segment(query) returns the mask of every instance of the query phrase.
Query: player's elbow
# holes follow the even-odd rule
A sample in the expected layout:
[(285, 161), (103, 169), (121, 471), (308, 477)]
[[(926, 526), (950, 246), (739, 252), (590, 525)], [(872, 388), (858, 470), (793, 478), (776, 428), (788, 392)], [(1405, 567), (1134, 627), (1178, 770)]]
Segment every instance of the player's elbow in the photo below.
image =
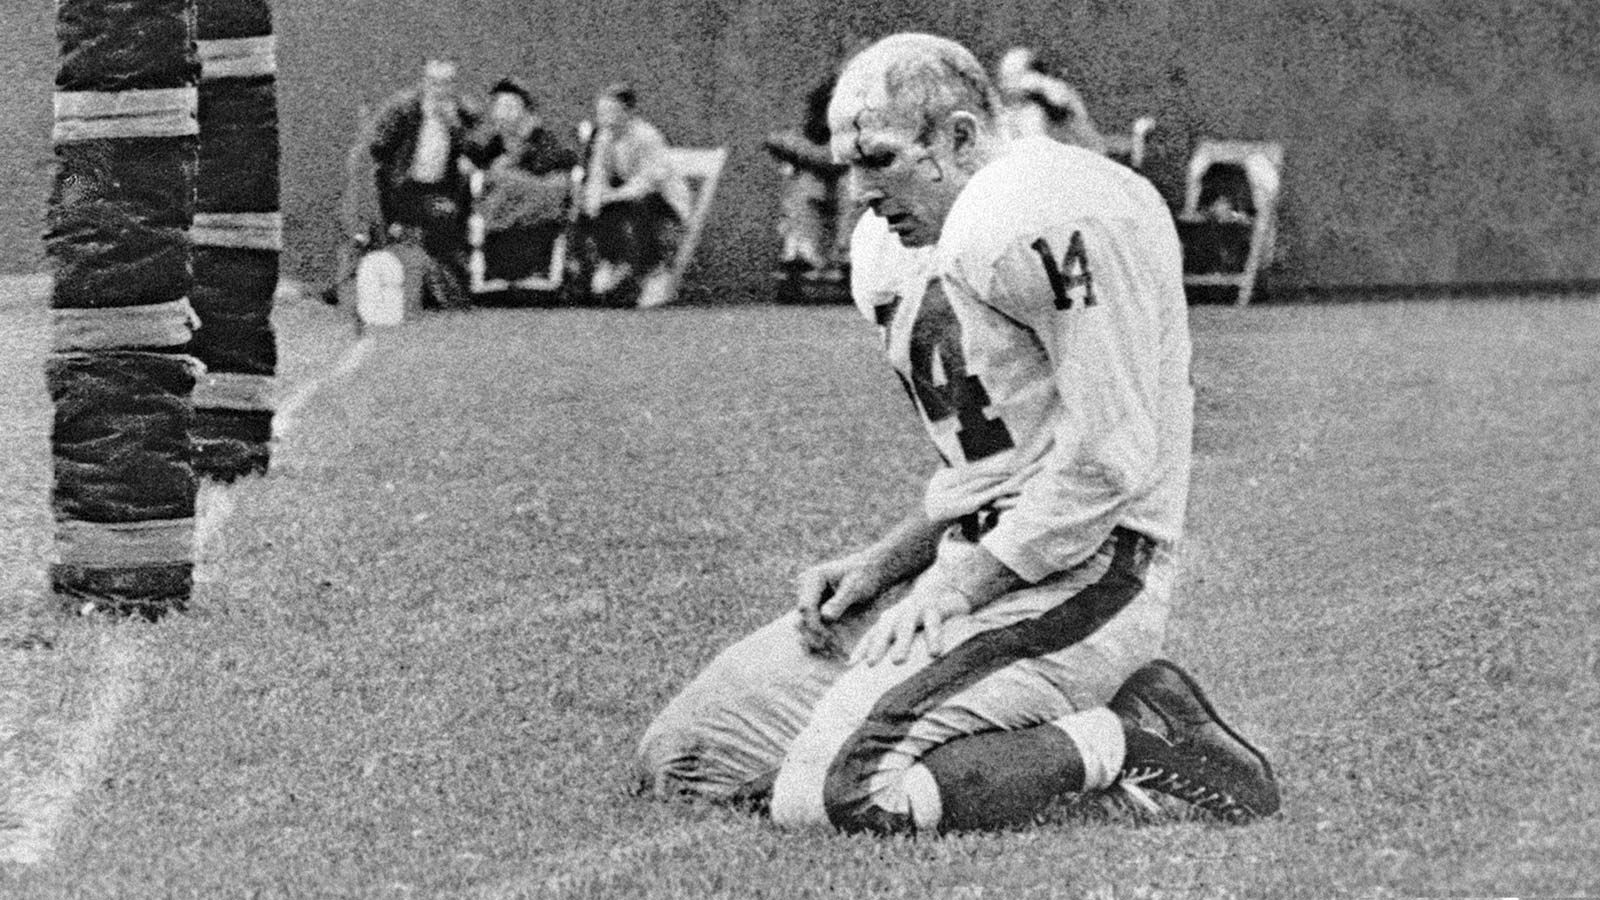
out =
[(1120, 427), (1110, 430), (1074, 462), (1073, 480), (1080, 485), (1095, 487), (1094, 492), (1109, 499), (1126, 500), (1144, 496), (1160, 479), (1160, 438), (1154, 423), (1137, 419), (1125, 419)]

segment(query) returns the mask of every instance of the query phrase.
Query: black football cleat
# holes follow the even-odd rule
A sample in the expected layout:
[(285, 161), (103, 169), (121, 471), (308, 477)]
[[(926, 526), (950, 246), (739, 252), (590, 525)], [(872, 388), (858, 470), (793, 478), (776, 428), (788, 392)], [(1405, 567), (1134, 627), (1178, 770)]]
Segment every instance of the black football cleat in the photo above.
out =
[(1231, 823), (1240, 824), (1275, 814), (1280, 806), (1279, 791), (1269, 762), (1262, 753), (1221, 720), (1195, 680), (1175, 664), (1159, 658), (1140, 668), (1123, 684), (1108, 706), (1124, 720), (1126, 740), (1125, 759), (1117, 785), (1150, 809), (1155, 803), (1141, 792), (1152, 789), (1174, 797)]

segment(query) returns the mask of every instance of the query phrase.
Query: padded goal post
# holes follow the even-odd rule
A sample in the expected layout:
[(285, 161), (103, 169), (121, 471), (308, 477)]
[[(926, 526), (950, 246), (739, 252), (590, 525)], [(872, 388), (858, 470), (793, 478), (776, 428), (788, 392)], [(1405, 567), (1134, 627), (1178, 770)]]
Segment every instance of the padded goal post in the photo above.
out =
[(190, 229), (194, 219), (199, 62), (194, 44), (195, 0), (57, 0), (58, 61), (52, 138), (57, 162), (47, 216), (46, 253), (55, 275), (51, 296), (53, 349), (46, 362), (46, 380), (54, 407), (52, 501), (57, 561), (50, 568), (51, 590), (67, 610), (99, 609), (155, 617), (186, 605), (191, 592), (196, 491), (189, 442), (197, 366), (188, 351), (193, 325)]
[(196, 421), (191, 440), (198, 475), (224, 482), (269, 469), (272, 433), (272, 395), (277, 359), (271, 314), (278, 281), (283, 228), (280, 207), (279, 141), (276, 46), (269, 0), (198, 0), (198, 44), (201, 67), (199, 90), (199, 164), (194, 238), (194, 306), (200, 322), (189, 349), (206, 366), (195, 391)]

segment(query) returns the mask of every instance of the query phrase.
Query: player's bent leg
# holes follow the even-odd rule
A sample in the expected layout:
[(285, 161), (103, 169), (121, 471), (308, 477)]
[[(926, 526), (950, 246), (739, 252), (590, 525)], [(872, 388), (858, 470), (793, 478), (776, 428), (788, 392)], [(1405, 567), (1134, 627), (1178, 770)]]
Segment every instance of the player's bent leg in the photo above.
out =
[(805, 726), (817, 701), (845, 667), (842, 661), (813, 655), (805, 650), (796, 630), (796, 614), (784, 615), (724, 650), (664, 708), (647, 729), (637, 749), (637, 790), (663, 799), (689, 797), (729, 802), (759, 802), (769, 796), (773, 779), (794, 736)]
[(992, 827), (1028, 820), (1062, 792), (1110, 786), (1122, 764), (1122, 729), (1103, 704), (1127, 675), (1158, 653), (1168, 611), (1172, 561), (1165, 551), (1140, 535), (1119, 530), (1088, 562), (1056, 579), (1013, 594), (976, 615), (951, 621), (946, 632), (961, 643), (939, 659), (930, 659), (919, 644), (906, 664), (857, 667), (844, 674), (818, 705), (811, 724), (795, 740), (774, 787), (773, 817), (781, 826), (822, 825), (844, 830), (899, 831)]

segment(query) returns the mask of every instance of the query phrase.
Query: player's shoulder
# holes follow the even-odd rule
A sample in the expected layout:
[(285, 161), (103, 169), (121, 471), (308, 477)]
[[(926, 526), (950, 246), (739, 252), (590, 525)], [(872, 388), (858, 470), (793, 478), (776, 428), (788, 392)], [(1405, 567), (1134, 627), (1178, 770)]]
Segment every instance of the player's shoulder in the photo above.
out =
[(1146, 215), (1160, 205), (1160, 198), (1149, 183), (1127, 168), (1093, 151), (1041, 137), (1015, 140), (1005, 153), (975, 174), (952, 208), (940, 241), (942, 257), (947, 260), (961, 259), (971, 263), (1005, 256), (1017, 242), (1025, 243), (1066, 224), (1091, 218), (1114, 218)]
[(1044, 138), (1026, 138), (1011, 143), (1005, 153), (975, 173), (953, 204), (940, 236), (941, 256), (946, 259), (978, 260), (996, 255), (1023, 234), (1034, 229), (1041, 220), (1070, 213), (1063, 205), (1074, 198), (1058, 190), (1061, 176), (1071, 171), (1070, 158), (1075, 152), (1088, 154)]
[(1001, 156), (976, 173), (953, 207), (951, 216), (971, 227), (1025, 226), (1041, 216), (1063, 216), (1114, 215), (1126, 208), (1146, 205), (1154, 189), (1138, 174), (1101, 154), (1041, 136), (1016, 140)]

